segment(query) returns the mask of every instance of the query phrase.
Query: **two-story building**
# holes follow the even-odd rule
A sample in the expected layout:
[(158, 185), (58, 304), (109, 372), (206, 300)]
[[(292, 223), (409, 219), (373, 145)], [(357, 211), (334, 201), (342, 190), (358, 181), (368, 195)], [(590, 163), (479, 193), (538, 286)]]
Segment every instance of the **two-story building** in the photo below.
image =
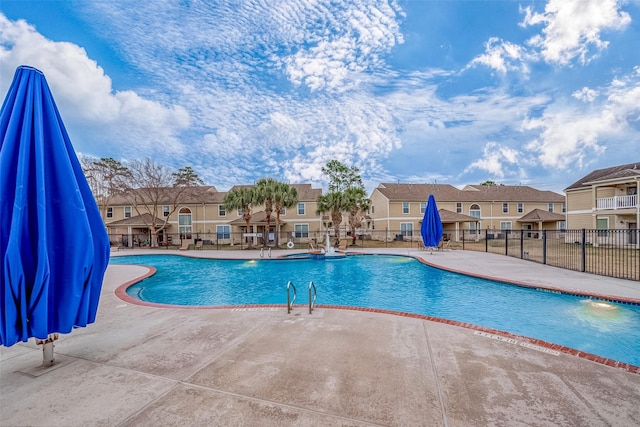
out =
[[(230, 212), (224, 207), (224, 198), (228, 192), (221, 192), (212, 186), (199, 186), (190, 189), (177, 208), (173, 209), (173, 189), (162, 189), (158, 204), (159, 212), (154, 220), (150, 207), (138, 203), (137, 210), (125, 196), (113, 196), (103, 213), (105, 224), (113, 244), (120, 244), (124, 246), (136, 246), (140, 244), (150, 244), (149, 226), (153, 220), (158, 227), (167, 219), (167, 227), (156, 236), (161, 244), (176, 243), (176, 240), (194, 241), (198, 239), (225, 244), (238, 244), (251, 238), (255, 243), (265, 238), (272, 238), (276, 230), (276, 213), (272, 213), (268, 231), (264, 206), (252, 206), (252, 217), (248, 231), (241, 210)], [(312, 188), (310, 184), (290, 184), (297, 190), (298, 200), (294, 208), (283, 209), (280, 215), (280, 237), (290, 236), (303, 240), (308, 238), (310, 233), (321, 231), (323, 226), (322, 218), (317, 212), (317, 200), (323, 190)]]
[[(637, 230), (640, 219), (640, 205), (638, 201), (638, 186), (640, 182), (640, 162), (638, 162), (596, 170), (583, 177), (565, 189), (567, 204), (567, 227), (573, 229), (624, 230)], [(627, 233), (630, 244), (636, 244), (637, 233)]]
[(429, 194), (434, 195), (440, 213), (445, 235), (455, 240), (460, 240), (463, 229), (471, 236), (481, 229), (500, 230), (509, 230), (522, 229), (536, 231), (547, 229), (561, 229), (565, 227), (565, 197), (550, 191), (541, 191), (528, 186), (484, 185), (467, 185), (462, 190), (447, 184), (428, 184), (382, 183), (370, 194), (371, 206), (369, 213), (374, 228), (392, 230), (405, 237), (418, 237)]

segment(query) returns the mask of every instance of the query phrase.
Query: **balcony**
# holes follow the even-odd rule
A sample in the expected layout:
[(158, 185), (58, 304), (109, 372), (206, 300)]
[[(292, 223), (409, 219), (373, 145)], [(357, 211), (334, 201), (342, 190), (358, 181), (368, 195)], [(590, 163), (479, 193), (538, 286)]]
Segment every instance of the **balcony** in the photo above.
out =
[(598, 198), (597, 203), (596, 210), (614, 210), (621, 209), (636, 208), (638, 200), (638, 195), (626, 195), (624, 196), (617, 196), (605, 198)]

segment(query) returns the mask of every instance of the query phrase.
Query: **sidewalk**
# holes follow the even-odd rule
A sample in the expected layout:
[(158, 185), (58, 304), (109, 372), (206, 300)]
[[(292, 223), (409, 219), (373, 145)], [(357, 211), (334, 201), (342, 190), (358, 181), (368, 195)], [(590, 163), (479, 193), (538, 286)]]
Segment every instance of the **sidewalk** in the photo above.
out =
[[(508, 337), (410, 317), (373, 312), (318, 308), (311, 315), (299, 308), (289, 315), (285, 307), (261, 307), (226, 309), (192, 309), (147, 307), (128, 303), (114, 296), (115, 288), (146, 273), (146, 268), (111, 264), (107, 272), (96, 323), (63, 336), (56, 343), (56, 366), (41, 369), (42, 351), (32, 341), (0, 349), (0, 426), (202, 426), (206, 425), (315, 426), (349, 425), (354, 426), (604, 425), (631, 426), (640, 425), (640, 375), (530, 344), (526, 339)], [(620, 298), (639, 299), (638, 283), (590, 276), (497, 255), (459, 251), (429, 252), (411, 251), (429, 263), (455, 270), (465, 269), (481, 275), (571, 290), (583, 289)], [(260, 257), (246, 251), (188, 251), (187, 256)]]

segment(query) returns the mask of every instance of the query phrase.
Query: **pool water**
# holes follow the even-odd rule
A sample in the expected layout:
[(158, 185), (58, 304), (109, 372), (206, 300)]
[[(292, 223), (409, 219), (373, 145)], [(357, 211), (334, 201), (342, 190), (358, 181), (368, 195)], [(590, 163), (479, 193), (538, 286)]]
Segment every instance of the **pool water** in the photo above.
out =
[(166, 255), (112, 257), (111, 263), (148, 265), (157, 268), (157, 274), (128, 288), (127, 293), (134, 298), (156, 303), (195, 306), (262, 304), (286, 304), (286, 285), (289, 280), (298, 288), (296, 304), (308, 304), (308, 283), (313, 281), (317, 289), (317, 304), (363, 307), (391, 310), (438, 317), (483, 326), (556, 343), (608, 358), (640, 366), (640, 306), (615, 303), (515, 286), (445, 271), (425, 265), (410, 257), (373, 255), (351, 256), (344, 259), (323, 261), (307, 259), (275, 260), (215, 260)]

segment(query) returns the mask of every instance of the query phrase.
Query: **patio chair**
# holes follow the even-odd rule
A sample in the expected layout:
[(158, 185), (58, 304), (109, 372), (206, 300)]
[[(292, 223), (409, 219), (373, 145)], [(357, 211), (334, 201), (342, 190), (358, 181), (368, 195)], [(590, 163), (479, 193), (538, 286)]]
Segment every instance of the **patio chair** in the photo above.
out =
[(204, 241), (200, 240), (195, 243), (195, 248), (196, 250), (201, 249), (199, 250), (203, 249), (203, 242)]
[(180, 247), (177, 249), (182, 250), (187, 250), (189, 249), (190, 243), (188, 241), (184, 241)]

